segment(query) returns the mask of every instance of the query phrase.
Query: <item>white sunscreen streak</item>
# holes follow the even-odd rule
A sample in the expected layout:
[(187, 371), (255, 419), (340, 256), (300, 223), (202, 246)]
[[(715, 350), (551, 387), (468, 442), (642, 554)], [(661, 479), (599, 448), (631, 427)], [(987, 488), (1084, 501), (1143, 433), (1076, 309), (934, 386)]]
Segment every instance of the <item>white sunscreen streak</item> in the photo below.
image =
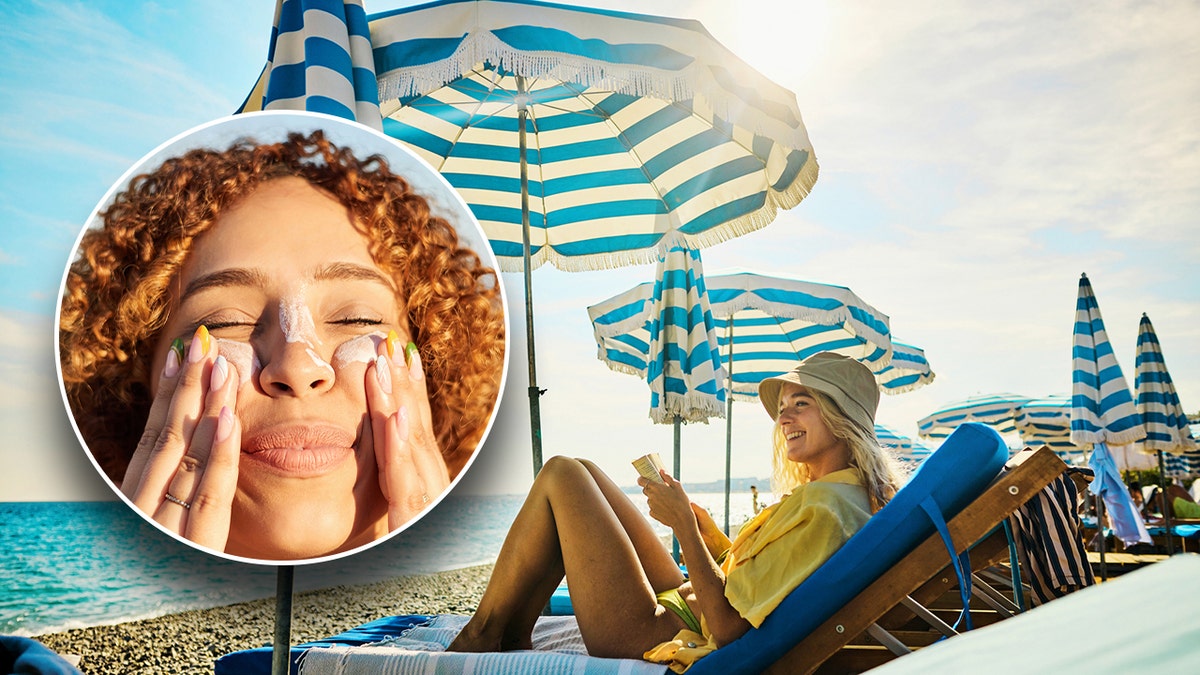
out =
[(333, 367), (319, 356), (316, 350), (316, 346), (321, 344), (317, 334), (312, 312), (303, 299), (303, 288), (294, 296), (284, 300), (280, 303), (279, 316), (280, 326), (286, 341), (290, 343), (301, 342), (307, 346), (306, 352), (318, 368), (325, 369), (332, 371)]
[(252, 377), (256, 377), (262, 366), (250, 344), (219, 338), (215, 338), (219, 354), (224, 356), (229, 363), (236, 367), (239, 377), (239, 386), (245, 385)]
[(351, 363), (367, 363), (375, 359), (378, 345), (387, 338), (385, 333), (377, 332), (350, 339), (338, 347), (333, 354), (332, 363), (335, 370), (341, 370)]

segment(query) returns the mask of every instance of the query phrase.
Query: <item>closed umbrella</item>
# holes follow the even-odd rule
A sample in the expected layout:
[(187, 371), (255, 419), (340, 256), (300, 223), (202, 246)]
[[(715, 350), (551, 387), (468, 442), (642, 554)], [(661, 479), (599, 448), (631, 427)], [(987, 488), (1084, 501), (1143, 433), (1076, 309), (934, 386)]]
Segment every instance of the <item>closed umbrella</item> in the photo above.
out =
[(547, 261), (569, 272), (651, 262), (675, 240), (701, 248), (767, 225), (780, 209), (795, 207), (808, 193), (817, 179), (817, 165), (793, 94), (747, 66), (694, 21), (520, 0), (440, 1), (370, 17), (384, 131), (411, 146), (457, 187), (482, 223), (503, 270), (524, 272), (530, 408), (535, 471), (541, 464), (540, 416), (536, 380), (531, 271)]
[[(1127, 545), (1151, 541), (1140, 514), (1134, 505), (1109, 449), (1109, 445), (1126, 445), (1145, 438), (1145, 432), (1124, 376), (1113, 352), (1091, 284), (1084, 273), (1079, 282), (1074, 331), (1072, 382), (1071, 440), (1077, 445), (1092, 448), (1089, 463), (1096, 476), (1088, 488), (1109, 510), (1115, 534)], [(1104, 527), (1101, 518), (1097, 526)]]
[[(674, 425), (673, 474), (678, 481), (681, 475), (681, 451), (680, 428), (682, 422), (706, 422), (712, 416), (725, 416), (725, 376), (716, 347), (713, 317), (709, 306), (700, 251), (676, 244), (661, 258), (649, 295), (636, 301), (621, 316), (606, 312), (602, 304), (588, 308), (598, 346), (598, 357), (616, 371), (635, 375), (645, 379), (650, 387), (650, 416), (656, 424), (670, 423)], [(675, 540), (674, 551), (678, 558), (678, 544)]]
[[(1166, 488), (1169, 482), (1164, 454), (1179, 455), (1197, 450), (1197, 444), (1191, 433), (1187, 418), (1166, 365), (1158, 338), (1149, 317), (1143, 313), (1139, 325), (1135, 366), (1136, 407), (1145, 430), (1145, 438), (1141, 445), (1146, 452), (1156, 452), (1163, 483), (1162, 499), (1166, 499)], [(1168, 534), (1171, 529), (1170, 512), (1164, 503), (1162, 510)], [(1173, 539), (1168, 535), (1168, 553), (1173, 553)]]

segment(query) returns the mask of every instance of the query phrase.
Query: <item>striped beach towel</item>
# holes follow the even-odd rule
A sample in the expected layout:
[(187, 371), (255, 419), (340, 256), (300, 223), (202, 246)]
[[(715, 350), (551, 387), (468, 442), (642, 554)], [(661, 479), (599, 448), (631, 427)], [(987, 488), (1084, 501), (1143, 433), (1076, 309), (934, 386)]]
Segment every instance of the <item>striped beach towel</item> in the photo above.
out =
[(1011, 516), (1020, 566), (1032, 590), (1032, 605), (1040, 605), (1095, 583), (1084, 545), (1081, 539), (1078, 512), (1079, 497), (1075, 484), (1069, 477), (1071, 473), (1092, 473), (1081, 469), (1069, 469)]

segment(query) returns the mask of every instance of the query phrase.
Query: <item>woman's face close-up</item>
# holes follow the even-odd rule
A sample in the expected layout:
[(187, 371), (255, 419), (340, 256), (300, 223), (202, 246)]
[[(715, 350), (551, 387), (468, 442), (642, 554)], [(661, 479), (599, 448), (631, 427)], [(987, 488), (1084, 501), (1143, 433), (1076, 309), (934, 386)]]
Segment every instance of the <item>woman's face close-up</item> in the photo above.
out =
[(814, 396), (806, 387), (785, 381), (781, 387), (778, 423), (786, 441), (787, 456), (790, 461), (807, 464), (815, 478), (842, 467), (848, 459), (848, 449), (844, 441), (834, 436), (822, 417)]
[(173, 339), (189, 344), (198, 326), (205, 325), (219, 354), (238, 370), (236, 414), (241, 424), (241, 452), (226, 553), (266, 559), (315, 557), (365, 544), (387, 533), (387, 504), (381, 493), (366, 417), (365, 372), (381, 341), (394, 329), (402, 345), (411, 338), (398, 299), (404, 291), (370, 256), (367, 237), (357, 229), (346, 207), (301, 178), (272, 179), (221, 214), (214, 226), (195, 240), (178, 278), (172, 281), (169, 318), (155, 345), (152, 373), (162, 372)]

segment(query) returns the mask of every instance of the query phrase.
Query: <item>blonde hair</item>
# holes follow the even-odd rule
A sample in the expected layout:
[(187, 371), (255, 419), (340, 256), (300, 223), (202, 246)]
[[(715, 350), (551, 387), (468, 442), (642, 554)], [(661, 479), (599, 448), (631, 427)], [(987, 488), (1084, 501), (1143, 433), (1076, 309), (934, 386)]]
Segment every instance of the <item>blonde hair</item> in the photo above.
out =
[[(879, 446), (873, 430), (868, 431), (845, 415), (833, 399), (819, 391), (809, 388), (806, 392), (815, 400), (820, 417), (835, 438), (845, 441), (850, 451), (850, 466), (860, 471), (865, 484), (872, 513), (876, 512), (892, 498), (901, 485), (901, 473), (897, 460)], [(777, 415), (773, 429), (772, 490), (777, 495), (785, 495), (812, 481), (807, 464), (789, 461), (786, 440)]]

